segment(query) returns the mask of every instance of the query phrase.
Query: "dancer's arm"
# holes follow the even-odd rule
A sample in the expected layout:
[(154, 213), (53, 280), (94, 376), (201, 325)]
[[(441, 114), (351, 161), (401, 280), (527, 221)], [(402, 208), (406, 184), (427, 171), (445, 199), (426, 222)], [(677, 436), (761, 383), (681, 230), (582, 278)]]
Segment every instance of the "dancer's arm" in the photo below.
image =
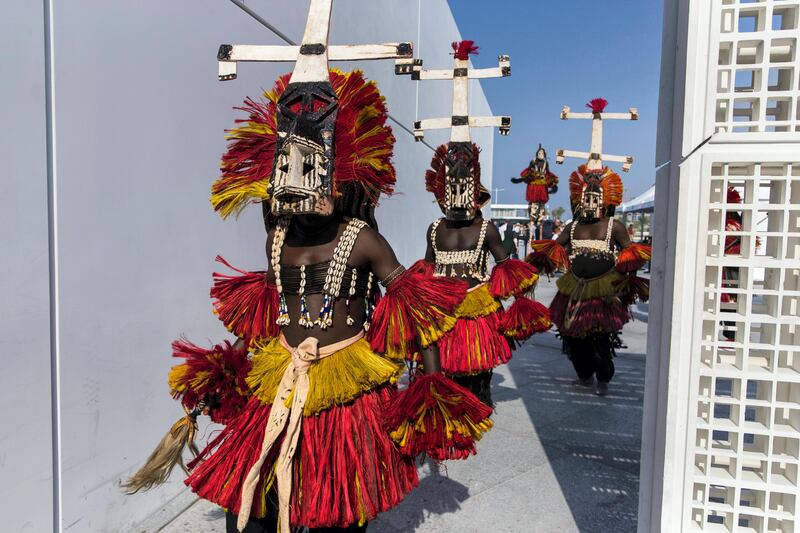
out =
[(564, 247), (566, 247), (570, 241), (571, 230), (572, 226), (575, 222), (573, 221), (568, 224), (564, 227), (555, 242)]
[(432, 238), (433, 224), (431, 224), (428, 229), (426, 235), (426, 246), (425, 261), (429, 263), (435, 263), (435, 256), (433, 248)]
[(485, 243), (497, 264), (508, 259), (509, 255), (504, 248), (502, 238), (497, 228), (494, 223), (490, 221), (487, 227)]
[(612, 226), (612, 238), (616, 245), (619, 250), (622, 250), (630, 246), (632, 242), (629, 235), (625, 225), (615, 219)]

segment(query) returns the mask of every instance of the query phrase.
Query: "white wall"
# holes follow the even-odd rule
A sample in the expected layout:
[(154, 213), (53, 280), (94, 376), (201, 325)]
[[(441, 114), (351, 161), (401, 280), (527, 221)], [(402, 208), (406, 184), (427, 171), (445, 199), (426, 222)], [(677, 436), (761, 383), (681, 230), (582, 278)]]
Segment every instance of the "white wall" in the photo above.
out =
[[(0, 513), (3, 531), (48, 531), (52, 526), (52, 489), (50, 316), (46, 144), (44, 29), (41, 2), (15, 0), (3, 10), (13, 12), (14, 17), (0, 16), (0, 48), (5, 51), (0, 59), (0, 148), (2, 199), (0, 210), (0, 292), (3, 298), (3, 309), (0, 313), (0, 412)], [(26, 61), (13, 57), (10, 51), (25, 51)]]
[[(239, 114), (231, 109), (246, 97), (261, 94), (288, 65), (241, 65), (237, 81), (221, 83), (216, 80), (216, 50), (220, 43), (280, 44), (277, 38), (231, 3), (221, 0), (115, 2), (84, 0), (56, 3), (53, 14), (55, 159), (57, 252), (53, 272), (57, 284), (58, 344), (53, 356), (60, 366), (62, 446), (54, 451), (51, 442), (49, 261), (44, 89), (44, 24), (41, 4), (17, 0), (5, 10), (1, 42), (25, 60), (3, 54), (1, 94), (4, 130), (0, 153), (11, 182), (0, 215), (2, 247), (10, 251), (1, 282), (11, 320), (1, 320), (0, 351), (6, 371), (0, 379), (0, 398), (6, 408), (0, 436), (0, 503), (4, 531), (51, 531), (52, 455), (60, 457), (62, 488), (60, 528), (65, 531), (129, 531), (183, 489), (178, 473), (165, 488), (126, 498), (117, 486), (138, 465), (180, 412), (166, 389), (170, 341), (183, 332), (197, 342), (225, 339), (226, 333), (211, 312), (208, 291), (216, 253), (246, 268), (264, 267), (264, 234), (259, 207), (252, 208), (237, 221), (222, 222), (212, 210), (207, 199), (225, 144), (223, 132)], [(445, 0), (407, 4), (386, 0), (351, 0), (335, 4), (332, 42), (416, 41), (429, 67), (450, 66), (449, 45), (459, 34)], [(381, 228), (405, 264), (423, 255), (425, 228), (440, 213), (424, 190), (423, 177), (432, 151), (395, 126), (399, 194), (378, 209)], [(392, 61), (363, 65), (368, 76), (379, 81), (392, 115), (409, 127), (417, 115), (416, 84), (407, 77), (394, 77)], [(308, 1), (264, 1), (248, 4), (294, 40), (301, 37)], [(450, 84), (429, 81), (419, 94), (419, 117), (450, 115)], [(482, 131), (474, 137), (484, 148), (484, 182), (491, 187), (492, 132)], [(488, 105), (476, 83), (473, 113), (488, 114)], [(448, 140), (443, 132), (428, 137), (432, 145)], [(418, 7), (423, 11), (418, 35)]]

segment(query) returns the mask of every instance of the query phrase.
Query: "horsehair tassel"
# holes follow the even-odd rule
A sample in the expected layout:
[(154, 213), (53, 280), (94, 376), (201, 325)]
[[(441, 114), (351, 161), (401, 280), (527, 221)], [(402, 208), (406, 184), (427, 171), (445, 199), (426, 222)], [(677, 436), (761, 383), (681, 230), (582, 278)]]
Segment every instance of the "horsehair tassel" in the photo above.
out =
[(197, 430), (196, 418), (205, 409), (205, 402), (201, 402), (196, 408), (174, 423), (139, 470), (125, 482), (121, 484), (121, 488), (129, 495), (161, 485), (167, 481), (175, 465), (179, 465), (184, 472), (188, 473), (183, 460), (183, 451), (187, 446), (195, 457), (199, 452), (194, 442)]

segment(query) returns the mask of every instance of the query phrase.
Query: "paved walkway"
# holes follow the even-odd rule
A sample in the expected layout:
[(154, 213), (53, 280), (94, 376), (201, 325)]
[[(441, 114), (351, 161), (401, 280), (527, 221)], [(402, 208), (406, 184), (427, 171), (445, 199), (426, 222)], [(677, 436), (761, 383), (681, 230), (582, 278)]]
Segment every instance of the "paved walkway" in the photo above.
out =
[[(369, 525), (369, 533), (466, 533), (635, 532), (636, 526), (646, 324), (638, 321), (627, 326), (623, 338), (629, 348), (618, 351), (617, 372), (607, 398), (596, 397), (590, 390), (573, 387), (574, 371), (560, 350), (560, 341), (551, 333), (536, 336), (519, 349), (510, 363), (496, 372), (492, 386), (497, 407), (494, 429), (479, 443), (478, 455), (466, 461), (452, 462), (439, 472), (429, 464), (422, 465), (420, 486), (398, 507)], [(224, 533), (223, 513), (205, 502), (196, 502), (161, 531), (168, 533), (201, 532)], [(536, 298), (548, 304), (554, 293), (554, 283), (542, 278)], [(646, 318), (646, 309), (636, 313), (637, 318)]]

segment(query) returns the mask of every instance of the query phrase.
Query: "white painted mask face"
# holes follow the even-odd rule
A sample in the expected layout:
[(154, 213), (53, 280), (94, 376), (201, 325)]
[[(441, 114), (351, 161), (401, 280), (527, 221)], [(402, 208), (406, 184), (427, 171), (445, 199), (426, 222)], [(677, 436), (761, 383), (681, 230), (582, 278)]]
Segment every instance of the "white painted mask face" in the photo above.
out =
[(275, 169), (273, 176), (274, 186), (273, 195), (274, 199), (273, 208), (277, 214), (301, 214), (320, 213), (321, 200), (329, 196), (324, 183), (327, 168), (327, 159), (324, 154), (323, 147), (305, 138), (296, 136), (288, 136), (283, 143), (281, 151), (277, 154)]
[(334, 205), (330, 200), (332, 193), (334, 150), (333, 134), (338, 107), (335, 93), (328, 82), (308, 82), (289, 85), (278, 103), (276, 154), (270, 186), (273, 213), (277, 215), (310, 214), (331, 214)]
[(581, 200), (581, 205), (580, 218), (587, 220), (594, 220), (602, 217), (602, 205), (603, 193), (601, 188), (590, 190), (591, 184), (583, 192)]

